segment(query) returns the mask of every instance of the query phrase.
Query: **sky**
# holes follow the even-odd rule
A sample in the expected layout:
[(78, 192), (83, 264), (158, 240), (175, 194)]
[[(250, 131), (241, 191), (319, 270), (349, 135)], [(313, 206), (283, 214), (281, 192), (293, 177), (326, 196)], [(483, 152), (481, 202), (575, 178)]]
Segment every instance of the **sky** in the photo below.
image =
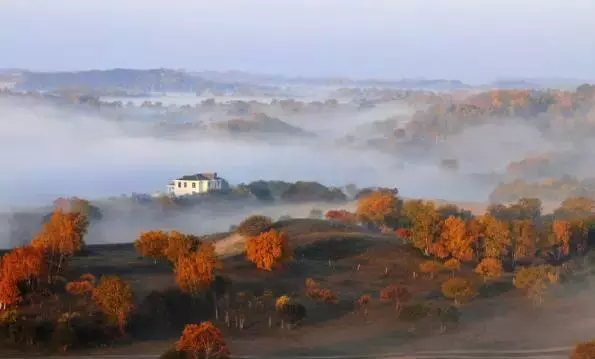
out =
[(237, 0), (83, 0), (58, 0), (46, 1), (0, 0), (0, 68), (23, 68), (46, 71), (121, 68), (172, 68), (194, 70), (239, 70), (257, 73), (314, 76), (343, 76), (359, 78), (435, 78), (458, 79), (469, 82), (482, 82), (500, 78), (522, 77), (595, 79), (595, 0)]

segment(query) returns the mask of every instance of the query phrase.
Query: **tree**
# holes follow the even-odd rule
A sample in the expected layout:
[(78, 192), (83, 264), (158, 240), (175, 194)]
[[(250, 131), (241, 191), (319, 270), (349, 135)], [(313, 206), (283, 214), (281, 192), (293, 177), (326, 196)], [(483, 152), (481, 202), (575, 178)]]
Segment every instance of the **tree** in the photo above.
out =
[(3, 277), (0, 281), (0, 310), (5, 310), (17, 304), (21, 299), (21, 294), (15, 282), (7, 278)]
[(570, 359), (591, 359), (595, 358), (595, 340), (592, 340), (580, 343), (576, 345), (569, 358)]
[(84, 245), (83, 237), (86, 233), (88, 226), (88, 221), (85, 215), (80, 212), (65, 212), (56, 208), (48, 222), (44, 224), (42, 231), (32, 240), (31, 245), (36, 248), (43, 250), (46, 254), (46, 260), (48, 264), (48, 272), (50, 278), (61, 271), (63, 265), (67, 259), (82, 249)]
[(30, 286), (46, 273), (46, 264), (43, 250), (29, 246), (25, 247), (18, 247), (5, 254), (2, 259), (1, 266), (0, 277), (15, 283), (24, 282), (29, 286)]
[(292, 259), (292, 252), (287, 235), (282, 231), (277, 231), (273, 229), (251, 238), (246, 243), (246, 255), (249, 260), (256, 264), (257, 268), (263, 269), (269, 271), (273, 270), (274, 268), (282, 265)]
[(269, 230), (273, 223), (270, 217), (259, 215), (252, 215), (243, 220), (236, 228), (236, 233), (237, 233), (243, 236), (250, 237), (257, 236)]
[(374, 224), (377, 227), (386, 226), (395, 227), (400, 215), (402, 205), (402, 201), (392, 191), (375, 191), (364, 197), (359, 200), (358, 203), (356, 214), (358, 218), (361, 222)]
[(509, 229), (506, 223), (499, 220), (488, 214), (486, 214), (478, 218), (478, 220), (482, 227), (484, 254), (487, 257), (498, 258), (506, 254), (511, 243)]
[(451, 276), (454, 277), (455, 273), (460, 270), (460, 264), (459, 260), (455, 259), (456, 258), (451, 258), (444, 263), (444, 268), (451, 271)]
[(483, 259), (476, 267), (474, 271), (478, 274), (482, 276), (484, 280), (484, 282), (490, 279), (495, 279), (500, 277), (503, 270), (501, 261), (495, 258), (488, 258)]
[(466, 224), (463, 220), (453, 216), (449, 216), (445, 221), (443, 225), (440, 240), (437, 245), (445, 249), (442, 251), (437, 251), (437, 253), (445, 252), (446, 255), (450, 255), (455, 258), (462, 261), (468, 261), (473, 259), (473, 252), (472, 245), (474, 241), (474, 237), (468, 234), (466, 228)]
[(194, 358), (215, 359), (224, 359), (229, 358), (230, 353), (223, 339), (223, 337), (219, 329), (210, 322), (203, 322), (199, 324), (187, 324), (184, 329), (180, 338), (175, 345), (175, 349), (180, 352), (191, 353)]
[(433, 279), (435, 275), (442, 267), (441, 263), (431, 260), (428, 260), (421, 262), (419, 266), (420, 272), (425, 273), (430, 275), (430, 279)]
[(215, 275), (215, 271), (222, 268), (222, 264), (215, 252), (214, 244), (207, 242), (201, 244), (197, 252), (185, 257), (179, 257), (174, 266), (174, 273), (176, 282), (182, 291), (189, 293), (194, 296), (204, 289), (209, 287), (214, 280)]
[(401, 309), (402, 305), (410, 301), (412, 297), (411, 293), (406, 287), (398, 285), (392, 284), (384, 288), (380, 293), (380, 300), (389, 300), (394, 302), (396, 312), (399, 313)]
[(409, 241), (417, 248), (424, 252), (424, 254), (428, 255), (436, 249), (434, 246), (435, 241), (439, 238), (442, 225), (442, 219), (436, 210), (434, 202), (429, 201), (414, 200), (410, 201), (406, 201), (403, 208), (403, 212), (412, 224), (410, 231)]
[(354, 224), (357, 222), (357, 218), (356, 214), (353, 213), (345, 210), (329, 210), (325, 215), (326, 220), (335, 221), (347, 224)]
[(570, 253), (571, 229), (570, 221), (562, 220), (555, 220), (552, 224), (552, 231), (554, 235), (554, 256), (555, 260), (559, 260), (563, 257), (568, 256)]
[(543, 299), (543, 294), (547, 288), (547, 283), (556, 283), (558, 280), (558, 274), (556, 268), (550, 265), (539, 265), (539, 266), (523, 268), (519, 269), (516, 274), (513, 281), (514, 286), (519, 289), (524, 291), (527, 296), (538, 303), (542, 303)]
[(462, 278), (451, 278), (443, 283), (441, 287), (443, 295), (454, 300), (454, 305), (457, 306), (473, 298), (478, 294), (476, 289), (469, 280)]
[(176, 231), (171, 231), (167, 239), (167, 244), (163, 254), (167, 257), (170, 262), (175, 263), (179, 257), (184, 256), (190, 255), (191, 251), (196, 250), (200, 245), (201, 241), (197, 236), (184, 234), (180, 232)]
[(167, 247), (168, 243), (168, 235), (166, 232), (159, 230), (151, 230), (153, 231), (141, 232), (141, 233), (138, 239), (134, 241), (134, 247), (142, 256), (151, 257), (155, 260), (155, 264), (158, 259), (165, 257), (165, 251)]
[(513, 261), (515, 264), (518, 260), (527, 259), (533, 259), (536, 251), (537, 236), (538, 236), (534, 222), (531, 220), (514, 220), (512, 223), (512, 253)]
[(92, 299), (100, 309), (107, 317), (111, 323), (117, 325), (122, 335), (124, 335), (128, 316), (133, 309), (132, 294), (129, 284), (123, 281), (117, 276), (103, 276), (100, 280), (98, 285), (92, 290)]

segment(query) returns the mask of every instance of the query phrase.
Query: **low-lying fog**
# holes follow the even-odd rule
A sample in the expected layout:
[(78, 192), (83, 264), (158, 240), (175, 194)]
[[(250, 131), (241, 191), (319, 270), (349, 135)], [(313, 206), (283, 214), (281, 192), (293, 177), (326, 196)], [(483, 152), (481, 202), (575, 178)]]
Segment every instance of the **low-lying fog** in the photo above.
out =
[[(335, 147), (332, 142), (320, 141), (316, 143), (277, 145), (267, 143), (226, 140), (175, 141), (146, 136), (132, 136), (127, 124), (110, 122), (94, 116), (75, 114), (59, 108), (17, 103), (1, 99), (0, 104), (0, 158), (6, 171), (0, 180), (0, 202), (4, 208), (12, 206), (45, 204), (59, 196), (78, 196), (86, 198), (99, 198), (124, 194), (162, 191), (171, 179), (190, 173), (215, 171), (233, 184), (261, 179), (294, 181), (299, 180), (318, 181), (326, 185), (341, 186), (352, 183), (361, 187), (379, 185), (400, 188), (404, 194), (411, 196), (435, 196), (453, 199), (484, 199), (487, 192), (475, 188), (469, 183), (462, 185), (460, 176), (442, 173), (436, 166), (408, 163), (402, 170), (398, 165), (407, 159), (374, 151), (352, 150)], [(355, 113), (356, 121), (347, 119), (335, 120), (342, 131), (352, 125), (360, 125), (365, 117)], [(369, 121), (377, 120), (375, 116), (370, 116)]]
[[(163, 139), (143, 134), (147, 124), (110, 121), (99, 117), (32, 102), (1, 99), (0, 104), (0, 160), (4, 165), (4, 173), (0, 180), (0, 207), (2, 211), (24, 207), (48, 205), (58, 196), (77, 196), (89, 199), (99, 199), (124, 194), (162, 192), (169, 181), (182, 175), (200, 172), (216, 172), (233, 184), (258, 180), (317, 181), (328, 186), (355, 184), (359, 187), (374, 186), (398, 187), (403, 196), (444, 199), (454, 201), (486, 201), (495, 181), (483, 181), (474, 176), (501, 170), (510, 161), (554, 149), (553, 145), (544, 139), (536, 129), (514, 122), (472, 128), (436, 147), (427, 159), (414, 161), (399, 155), (375, 150), (349, 149), (337, 145), (325, 136), (319, 136), (317, 140), (305, 142), (289, 141), (273, 144), (262, 141), (244, 141), (227, 138), (187, 140)], [(361, 126), (393, 116), (404, 116), (403, 109), (380, 107), (367, 112), (359, 112), (343, 116), (322, 116), (316, 120), (309, 119), (308, 130), (317, 133), (341, 134), (361, 131)], [(176, 219), (163, 224), (185, 229), (190, 222), (191, 231), (203, 233), (226, 229), (256, 209), (247, 208), (227, 209), (211, 218), (213, 211), (188, 215), (196, 220)], [(440, 169), (439, 162), (445, 158), (457, 158), (462, 166), (458, 172), (450, 172)], [(272, 216), (297, 215), (286, 208), (266, 208)], [(122, 223), (122, 227), (130, 228), (131, 233), (151, 223), (140, 221), (136, 224)], [(128, 237), (128, 235), (102, 233), (104, 237)], [(114, 228), (120, 225), (105, 219)], [(309, 205), (308, 210), (298, 216), (305, 215), (314, 205)], [(299, 125), (295, 119), (289, 123)], [(214, 221), (225, 217), (226, 221)]]

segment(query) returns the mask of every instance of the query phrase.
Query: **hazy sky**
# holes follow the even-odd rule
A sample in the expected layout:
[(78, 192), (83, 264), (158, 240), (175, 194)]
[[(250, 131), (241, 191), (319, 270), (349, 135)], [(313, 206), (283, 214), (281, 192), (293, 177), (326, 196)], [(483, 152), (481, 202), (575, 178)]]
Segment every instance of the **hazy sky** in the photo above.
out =
[(252, 72), (315, 76), (323, 75), (363, 77), (409, 77), (456, 78), (472, 82), (489, 80), (500, 77), (569, 77), (595, 79), (595, 0), (247, 0), (51, 0), (0, 0), (0, 67), (13, 67), (43, 70), (64, 70), (123, 67), (132, 68), (184, 68), (194, 70), (243, 70)]

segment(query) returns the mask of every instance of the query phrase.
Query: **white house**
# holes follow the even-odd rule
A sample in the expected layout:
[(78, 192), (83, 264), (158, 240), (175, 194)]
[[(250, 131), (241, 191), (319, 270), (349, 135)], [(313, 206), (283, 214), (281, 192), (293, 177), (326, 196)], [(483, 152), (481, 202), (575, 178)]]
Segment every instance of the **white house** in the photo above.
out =
[(177, 196), (191, 195), (221, 190), (225, 184), (225, 180), (217, 175), (216, 171), (215, 173), (201, 173), (183, 176), (168, 184), (167, 189), (167, 194)]

